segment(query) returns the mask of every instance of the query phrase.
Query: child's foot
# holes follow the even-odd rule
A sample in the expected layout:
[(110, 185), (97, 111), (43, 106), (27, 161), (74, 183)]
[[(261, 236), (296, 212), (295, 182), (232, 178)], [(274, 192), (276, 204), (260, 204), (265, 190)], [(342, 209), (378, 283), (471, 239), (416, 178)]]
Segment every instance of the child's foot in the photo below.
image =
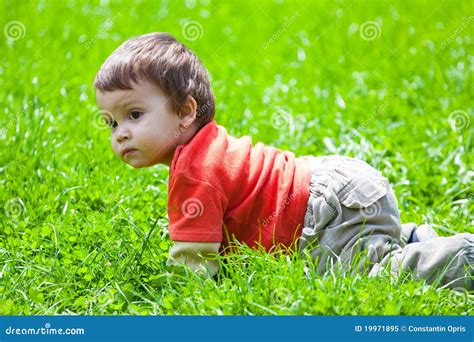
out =
[(417, 228), (413, 230), (411, 235), (407, 243), (419, 242), (423, 242), (433, 238), (438, 237), (438, 235), (431, 225), (427, 224), (424, 224), (417, 227)]

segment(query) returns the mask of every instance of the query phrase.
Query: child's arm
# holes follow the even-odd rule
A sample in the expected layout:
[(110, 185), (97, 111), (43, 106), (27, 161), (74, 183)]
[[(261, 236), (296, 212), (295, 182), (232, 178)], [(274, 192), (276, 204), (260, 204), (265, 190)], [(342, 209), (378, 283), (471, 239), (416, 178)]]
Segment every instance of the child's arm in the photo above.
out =
[(219, 261), (214, 259), (215, 255), (219, 254), (220, 242), (189, 242), (175, 241), (169, 253), (169, 257), (167, 261), (167, 266), (186, 266), (196, 273), (206, 275), (213, 277), (217, 272), (219, 268)]

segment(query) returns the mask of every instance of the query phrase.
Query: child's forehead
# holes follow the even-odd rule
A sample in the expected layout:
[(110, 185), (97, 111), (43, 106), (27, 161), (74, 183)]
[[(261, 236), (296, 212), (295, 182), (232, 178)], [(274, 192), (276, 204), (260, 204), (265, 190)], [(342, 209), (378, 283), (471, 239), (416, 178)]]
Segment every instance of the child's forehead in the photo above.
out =
[(139, 101), (139, 97), (135, 89), (130, 90), (122, 90), (104, 91), (96, 90), (96, 100), (98, 105), (103, 108), (116, 109), (123, 107), (133, 102)]
[(152, 97), (165, 97), (163, 93), (159, 88), (148, 82), (141, 82), (134, 85), (132, 89), (124, 90), (120, 89), (109, 91), (96, 90), (96, 99), (97, 103), (100, 107), (110, 109), (108, 110), (118, 109), (127, 106), (128, 104), (145, 101)]

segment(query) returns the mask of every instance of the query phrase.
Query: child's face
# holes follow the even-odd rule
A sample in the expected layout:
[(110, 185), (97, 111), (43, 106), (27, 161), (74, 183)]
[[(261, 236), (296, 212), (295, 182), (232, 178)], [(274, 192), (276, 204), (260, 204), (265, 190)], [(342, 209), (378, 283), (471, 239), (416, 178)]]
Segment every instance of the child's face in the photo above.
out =
[(172, 111), (168, 103), (168, 98), (159, 87), (147, 81), (143, 81), (135, 85), (133, 90), (118, 90), (107, 92), (96, 91), (96, 98), (98, 106), (103, 110), (104, 118), (111, 126), (111, 142), (114, 153), (125, 162), (136, 168), (154, 165), (158, 163), (170, 165), (175, 149), (179, 143), (175, 133), (180, 129), (180, 119), (177, 114)]

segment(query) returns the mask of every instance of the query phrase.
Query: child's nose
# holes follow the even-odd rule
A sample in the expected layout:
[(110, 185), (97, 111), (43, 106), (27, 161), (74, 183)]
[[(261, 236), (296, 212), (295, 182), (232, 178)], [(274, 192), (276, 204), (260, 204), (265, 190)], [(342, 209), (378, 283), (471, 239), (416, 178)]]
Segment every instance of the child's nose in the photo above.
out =
[(125, 127), (120, 127), (120, 125), (117, 129), (116, 134), (116, 141), (120, 143), (121, 143), (126, 140), (129, 140), (130, 138), (130, 131)]

